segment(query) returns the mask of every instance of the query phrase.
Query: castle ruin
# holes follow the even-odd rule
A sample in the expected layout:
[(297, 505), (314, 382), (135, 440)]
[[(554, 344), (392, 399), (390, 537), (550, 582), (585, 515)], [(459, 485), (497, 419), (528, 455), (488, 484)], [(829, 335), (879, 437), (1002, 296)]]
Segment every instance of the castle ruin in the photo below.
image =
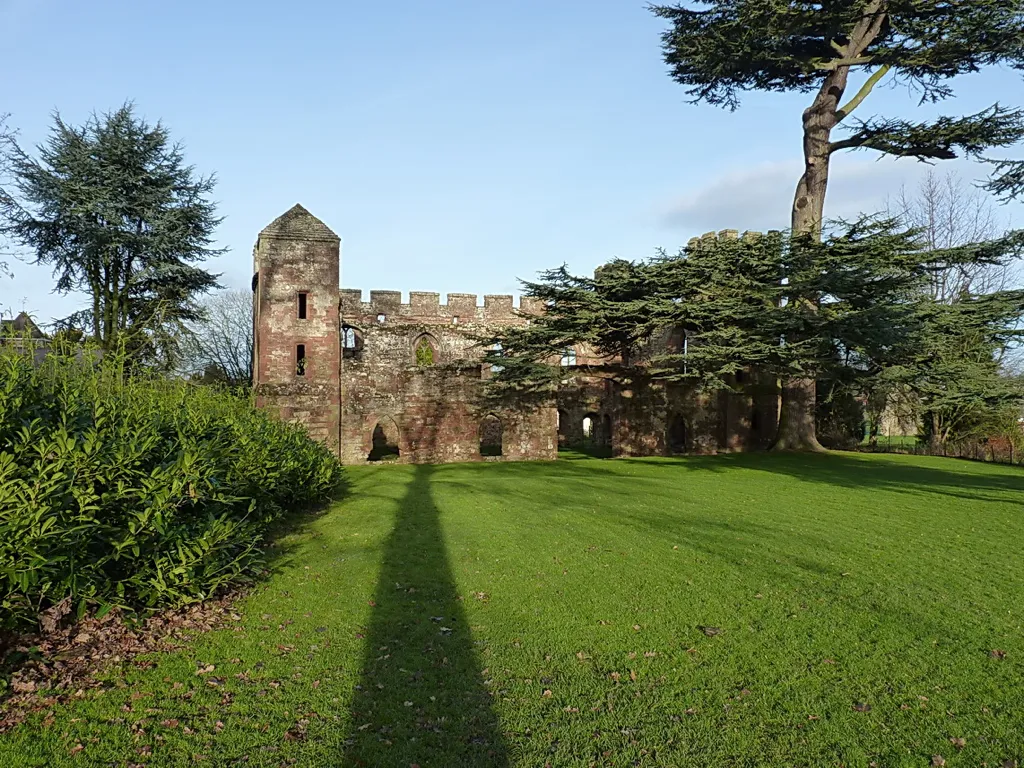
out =
[[(744, 450), (765, 447), (774, 434), (778, 416), (778, 397), (773, 388), (737, 379), (735, 389), (710, 394), (637, 376), (631, 381), (602, 374), (603, 361), (584, 348), (567, 349), (560, 362), (568, 370), (556, 397), (547, 403), (525, 402), (497, 406), (482, 399), (482, 384), (491, 374), (478, 339), (502, 327), (525, 324), (544, 307), (526, 298), (516, 307), (512, 296), (485, 296), (481, 307), (475, 294), (448, 294), (444, 305), (437, 293), (411, 292), (405, 304), (399, 291), (372, 291), (364, 302), (361, 290), (340, 287), (340, 237), (298, 204), (261, 231), (254, 249), (254, 386), (258, 406), (275, 412), (281, 419), (302, 423), (311, 436), (328, 444), (346, 465), (388, 459), (411, 463), (554, 459), (560, 446), (593, 446), (613, 455), (660, 455)], [(660, 344), (679, 344), (670, 333)]]

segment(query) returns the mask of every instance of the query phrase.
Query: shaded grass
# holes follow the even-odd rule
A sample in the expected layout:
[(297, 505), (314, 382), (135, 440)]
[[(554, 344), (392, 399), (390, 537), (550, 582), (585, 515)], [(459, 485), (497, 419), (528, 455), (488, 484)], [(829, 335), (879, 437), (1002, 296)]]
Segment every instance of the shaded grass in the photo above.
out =
[[(1024, 582), (1020, 552), (1024, 474), (1017, 468), (904, 456), (834, 454), (822, 456), (757, 455), (604, 461), (577, 456), (551, 463), (368, 467), (350, 470), (351, 496), (305, 529), (284, 539), (277, 574), (246, 602), (239, 628), (197, 638), (191, 648), (154, 658), (158, 666), (111, 675), (111, 690), (59, 709), (45, 728), (42, 716), (0, 739), (0, 765), (242, 765), (521, 766), (847, 765), (924, 766), (941, 753), (949, 766), (1024, 760)], [(949, 739), (966, 739), (961, 751)]]

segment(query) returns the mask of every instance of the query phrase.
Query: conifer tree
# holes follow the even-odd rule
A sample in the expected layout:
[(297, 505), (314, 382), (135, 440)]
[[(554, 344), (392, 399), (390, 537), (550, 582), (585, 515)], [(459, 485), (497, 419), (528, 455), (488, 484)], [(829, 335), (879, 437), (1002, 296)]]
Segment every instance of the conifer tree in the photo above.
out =
[(35, 252), (35, 262), (53, 267), (57, 293), (83, 291), (89, 298), (89, 307), (66, 319), (65, 325), (81, 327), (106, 350), (122, 343), (146, 359), (168, 355), (182, 324), (202, 317), (196, 298), (217, 285), (216, 277), (196, 264), (220, 252), (210, 247), (213, 230), (219, 222), (209, 196), (214, 184), (212, 177), (198, 178), (163, 125), (152, 126), (134, 115), (131, 104), (108, 114), (92, 117), (81, 127), (69, 125), (57, 114), (48, 140), (39, 147), (36, 159), (12, 142), (7, 147), (13, 182), (0, 190), (0, 210), (5, 234)]
[[(790, 223), (793, 234), (821, 235), (831, 157), (839, 151), (867, 149), (890, 155), (931, 161), (965, 156), (979, 159), (988, 148), (1012, 146), (1024, 136), (1024, 112), (998, 104), (974, 115), (945, 115), (931, 121), (915, 121), (897, 117), (854, 117), (883, 80), (905, 86), (917, 93), (921, 102), (939, 102), (954, 95), (950, 80), (995, 64), (1024, 69), (1024, 5), (1018, 0), (973, 0), (959, 3), (946, 0), (836, 0), (829, 2), (805, 2), (801, 0), (692, 0), (680, 4), (651, 6), (651, 11), (671, 24), (662, 37), (664, 59), (674, 80), (686, 87), (692, 101), (736, 109), (743, 91), (812, 93), (814, 97), (802, 115), (804, 169), (796, 186)], [(782, 417), (776, 447), (784, 449), (819, 450), (813, 427), (814, 382), (808, 378), (784, 381)], [(1024, 192), (1024, 164), (1014, 161), (998, 161), (989, 188), (1007, 197)], [(848, 94), (851, 78), (861, 78), (855, 90)], [(808, 297), (808, 311), (815, 311), (817, 299)], [(847, 129), (840, 138), (833, 135), (837, 128)]]
[[(751, 368), (772, 379), (828, 379), (863, 388), (874, 377), (940, 393), (955, 388), (960, 399), (975, 404), (1005, 402), (1010, 395), (994, 376), (998, 351), (1015, 338), (1024, 310), (1024, 291), (1002, 291), (966, 298), (945, 310), (926, 291), (936, 271), (974, 265), (999, 264), (1024, 252), (1024, 230), (994, 240), (941, 250), (927, 249), (916, 231), (902, 230), (894, 220), (869, 218), (825, 232), (824, 237), (774, 235), (697, 241), (678, 253), (636, 263), (617, 260), (597, 270), (593, 278), (573, 276), (563, 267), (543, 273), (540, 280), (524, 284), (526, 295), (544, 300), (546, 311), (525, 327), (507, 329), (486, 341), (501, 346), (490, 362), (501, 365), (489, 385), (493, 396), (533, 394), (550, 397), (565, 372), (556, 365), (563, 348), (585, 344), (610, 362), (601, 365), (600, 375), (628, 379), (639, 375), (670, 382), (689, 382), (711, 392), (734, 386), (736, 372)], [(936, 354), (945, 333), (952, 339), (958, 328), (982, 341), (973, 358), (972, 384), (957, 385), (954, 380), (966, 370), (964, 361), (956, 362), (952, 344), (945, 354)], [(689, 339), (687, 345), (669, 349), (658, 343), (673, 334)], [(944, 407), (935, 394), (928, 401)]]

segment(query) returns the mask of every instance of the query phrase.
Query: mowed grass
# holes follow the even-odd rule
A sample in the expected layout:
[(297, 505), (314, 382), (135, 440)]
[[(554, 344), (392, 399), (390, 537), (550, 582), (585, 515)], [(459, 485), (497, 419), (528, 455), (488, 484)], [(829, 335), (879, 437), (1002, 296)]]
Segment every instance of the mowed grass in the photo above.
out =
[(0, 738), (0, 765), (504, 766), (927, 766), (940, 754), (949, 766), (1024, 765), (1024, 509), (1024, 474), (1021, 469), (932, 458), (834, 454), (821, 456), (742, 455), (702, 458), (605, 461), (579, 458), (550, 463), (367, 467), (349, 470), (349, 497), (282, 543), (272, 579), (242, 603), (239, 627), (202, 636), (181, 652), (154, 657), (156, 667), (111, 673), (112, 688), (39, 717)]

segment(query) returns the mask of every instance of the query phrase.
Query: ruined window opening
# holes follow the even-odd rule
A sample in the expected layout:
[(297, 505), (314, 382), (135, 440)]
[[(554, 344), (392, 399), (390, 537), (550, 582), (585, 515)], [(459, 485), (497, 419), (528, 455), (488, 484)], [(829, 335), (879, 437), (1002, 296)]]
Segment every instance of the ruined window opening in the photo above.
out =
[(575, 348), (569, 347), (564, 350), (559, 364), (563, 367), (573, 366), (577, 365), (577, 356)]
[(298, 344), (296, 348), (296, 376), (305, 376), (306, 366), (306, 352), (304, 344)]
[(569, 418), (566, 412), (560, 409), (557, 412), (556, 418), (558, 442), (560, 446), (566, 445), (568, 441)]
[(453, 316), (452, 321), (452, 325), (457, 325), (459, 322), (459, 316)]
[(423, 335), (417, 340), (414, 351), (416, 364), (421, 367), (429, 367), (434, 365), (437, 361), (437, 355), (436, 348), (431, 337), (427, 335)]
[(386, 418), (375, 425), (372, 435), (372, 448), (366, 460), (372, 462), (394, 460), (400, 457), (397, 425), (390, 418)]
[[(488, 351), (492, 357), (501, 357), (503, 352), (502, 344), (496, 343), (488, 347)], [(502, 365), (492, 364), (490, 367), (490, 373), (495, 374), (499, 373), (504, 369)]]
[(377, 315), (377, 324), (381, 324), (385, 323), (386, 319), (386, 315), (382, 313), (381, 313)]
[(252, 291), (256, 293), (258, 286), (259, 273), (258, 271), (253, 274), (252, 281)]
[(682, 415), (677, 413), (673, 415), (670, 420), (668, 432), (668, 445), (670, 453), (677, 454), (686, 453), (688, 448), (688, 431), (686, 422)]
[(356, 330), (350, 326), (344, 325), (341, 330), (341, 339), (342, 355), (343, 359), (352, 359), (356, 360), (360, 359), (363, 345), (361, 337)]
[(582, 430), (584, 443), (590, 446), (603, 446), (606, 442), (603, 429), (604, 423), (601, 417), (598, 413), (591, 412), (586, 414), (582, 421)]
[(307, 293), (303, 292), (298, 292), (298, 319), (307, 319)]
[(502, 442), (503, 430), (501, 422), (495, 415), (491, 414), (483, 419), (480, 426), (480, 440), (479, 451), (481, 456), (502, 456)]

